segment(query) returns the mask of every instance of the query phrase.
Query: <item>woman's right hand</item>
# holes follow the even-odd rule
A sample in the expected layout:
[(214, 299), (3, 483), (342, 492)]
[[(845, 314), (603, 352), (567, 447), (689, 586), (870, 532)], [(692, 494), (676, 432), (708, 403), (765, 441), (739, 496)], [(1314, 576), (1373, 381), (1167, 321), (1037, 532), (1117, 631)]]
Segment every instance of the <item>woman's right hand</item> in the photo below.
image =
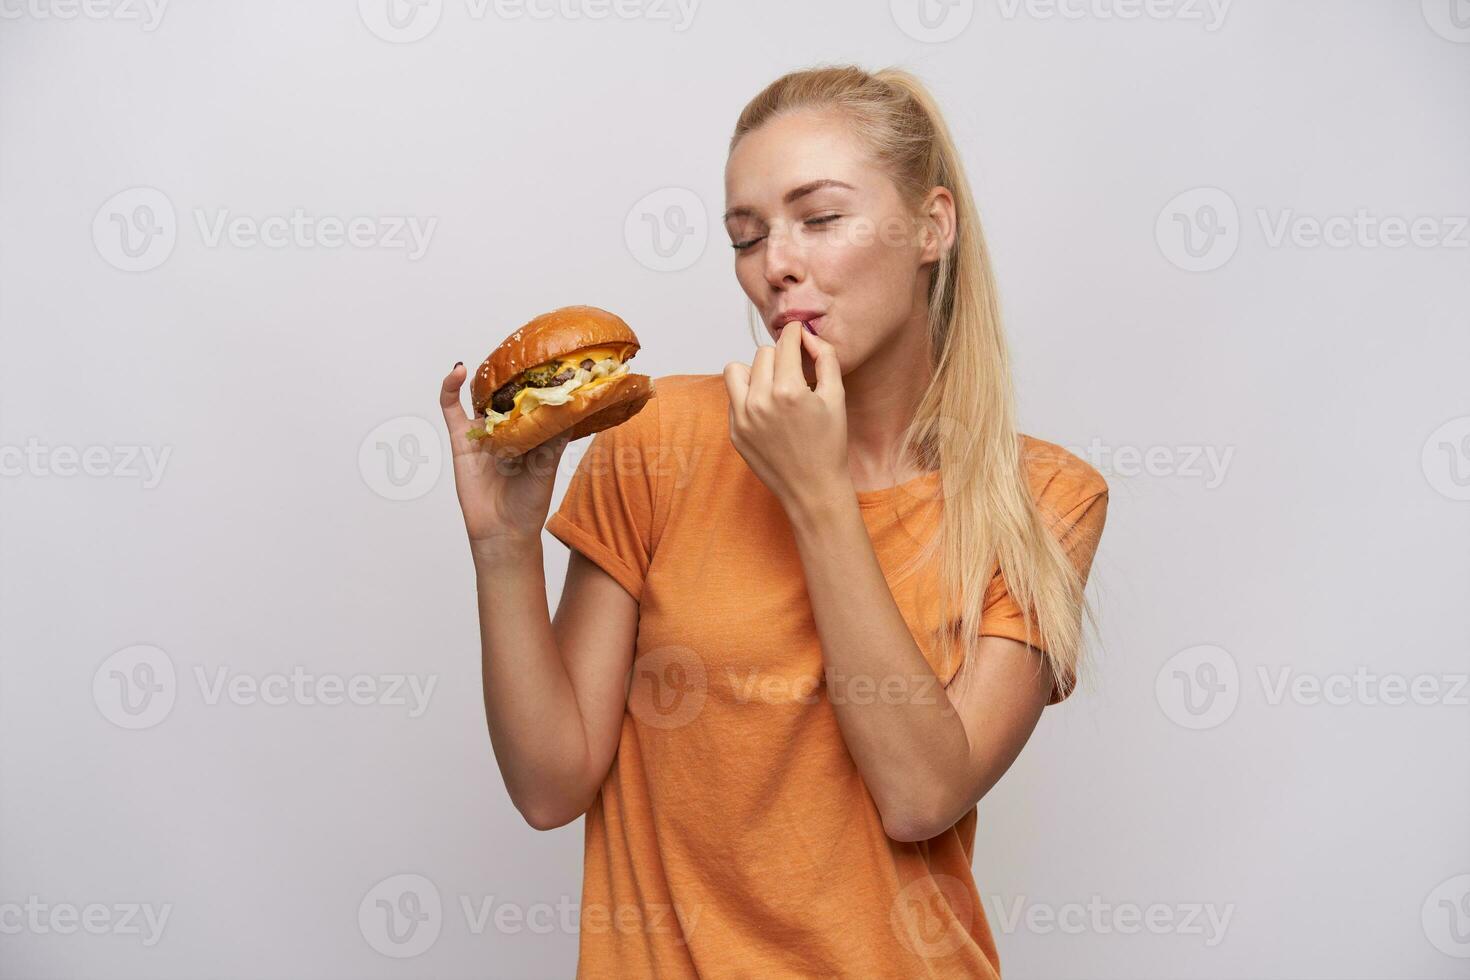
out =
[(514, 540), (537, 540), (548, 516), (556, 472), (568, 439), (563, 433), (517, 458), (499, 460), (491, 450), (488, 439), (471, 439), (467, 434), (474, 421), (461, 404), (461, 390), (468, 372), (460, 362), (445, 378), (441, 390), (441, 405), (452, 448), (455, 485), (471, 546)]

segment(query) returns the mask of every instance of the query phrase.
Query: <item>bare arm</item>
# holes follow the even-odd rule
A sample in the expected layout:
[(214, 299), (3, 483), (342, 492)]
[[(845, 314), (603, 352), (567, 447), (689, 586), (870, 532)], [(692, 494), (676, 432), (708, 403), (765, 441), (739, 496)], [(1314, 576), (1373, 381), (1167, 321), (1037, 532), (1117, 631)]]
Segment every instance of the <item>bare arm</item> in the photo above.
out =
[(626, 702), (626, 681), (636, 637), (638, 609), (636, 601), (603, 570), (574, 550), (570, 555), (565, 583), (554, 623), (548, 618), (540, 538), (474, 550), (482, 644), (482, 679), (487, 722), (496, 758), (512, 800), (531, 826), (544, 830), (565, 825), (585, 813), (595, 799), (615, 756)]
[(492, 747), (512, 802), (533, 827), (550, 830), (576, 819), (592, 804), (615, 754), (626, 697), (626, 679), (636, 638), (638, 606), (635, 600), (603, 570), (573, 551), (554, 624), (548, 614), (541, 534), (549, 509), (552, 486), (565, 441), (557, 439), (513, 463), (495, 460), (488, 448), (467, 438), (470, 421), (458, 399), (465, 373), (458, 364), (444, 381), (440, 399), (453, 448), (456, 487), (466, 524), (476, 574), (484, 703)]
[(1051, 687), (1034, 650), (1004, 637), (983, 637), (981, 675), (964, 700), (940, 684), (905, 623), (884, 578), (856, 504), (849, 493), (838, 502), (814, 508), (792, 520), (829, 681), (829, 692), (844, 740), (878, 808), (888, 836), (901, 841), (927, 840), (952, 824), (999, 780), (1020, 752), (1039, 719)]

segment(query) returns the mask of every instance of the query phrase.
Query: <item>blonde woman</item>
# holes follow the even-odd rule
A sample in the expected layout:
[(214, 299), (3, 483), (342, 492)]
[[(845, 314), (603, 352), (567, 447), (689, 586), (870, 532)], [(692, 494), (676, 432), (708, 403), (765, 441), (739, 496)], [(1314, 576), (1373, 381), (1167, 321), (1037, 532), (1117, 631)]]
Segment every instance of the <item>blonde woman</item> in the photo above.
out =
[[(493, 748), (512, 800), (533, 827), (549, 830), (586, 815), (578, 977), (999, 977), (999, 958), (970, 867), (978, 802), (1014, 762), (1046, 706), (1067, 697), (1079, 677), (1084, 585), (1104, 522), (1109, 488), (1094, 468), (1053, 444), (1018, 433), (994, 280), (975, 205), (953, 141), (932, 98), (910, 73), (843, 66), (793, 72), (771, 83), (739, 115), (726, 164), (726, 222), (737, 278), (772, 342), (720, 374), (657, 377), (657, 397), (631, 421), (595, 435), (556, 513), (547, 520), (560, 440), (509, 474), (485, 465), (465, 439), (459, 364), (444, 381), (441, 400), (454, 444), (456, 482), (478, 574), (485, 702)], [(556, 618), (548, 618), (541, 547), (542, 526), (572, 550)]]

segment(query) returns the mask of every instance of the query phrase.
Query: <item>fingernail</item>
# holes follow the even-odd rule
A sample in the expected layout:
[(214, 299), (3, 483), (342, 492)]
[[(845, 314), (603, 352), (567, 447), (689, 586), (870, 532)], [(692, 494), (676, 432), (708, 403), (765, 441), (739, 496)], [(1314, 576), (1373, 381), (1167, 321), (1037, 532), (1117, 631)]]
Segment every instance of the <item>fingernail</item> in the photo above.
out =
[(454, 366), (454, 368), (459, 368), (457, 367), (462, 366), (463, 362), (461, 361), (457, 361)]

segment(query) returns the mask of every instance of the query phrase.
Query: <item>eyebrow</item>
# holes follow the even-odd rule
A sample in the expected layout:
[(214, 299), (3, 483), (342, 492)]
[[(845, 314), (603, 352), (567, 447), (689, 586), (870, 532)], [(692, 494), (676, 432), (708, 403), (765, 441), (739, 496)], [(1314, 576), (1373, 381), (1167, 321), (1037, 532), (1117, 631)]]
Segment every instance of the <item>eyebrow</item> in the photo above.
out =
[[(817, 190), (829, 187), (842, 188), (849, 190), (857, 190), (852, 185), (836, 179), (826, 178), (811, 181), (790, 190), (783, 197), (783, 203), (789, 204)], [(728, 221), (731, 217), (754, 215), (755, 211), (751, 206), (740, 205), (729, 209), (724, 213), (723, 220)]]

